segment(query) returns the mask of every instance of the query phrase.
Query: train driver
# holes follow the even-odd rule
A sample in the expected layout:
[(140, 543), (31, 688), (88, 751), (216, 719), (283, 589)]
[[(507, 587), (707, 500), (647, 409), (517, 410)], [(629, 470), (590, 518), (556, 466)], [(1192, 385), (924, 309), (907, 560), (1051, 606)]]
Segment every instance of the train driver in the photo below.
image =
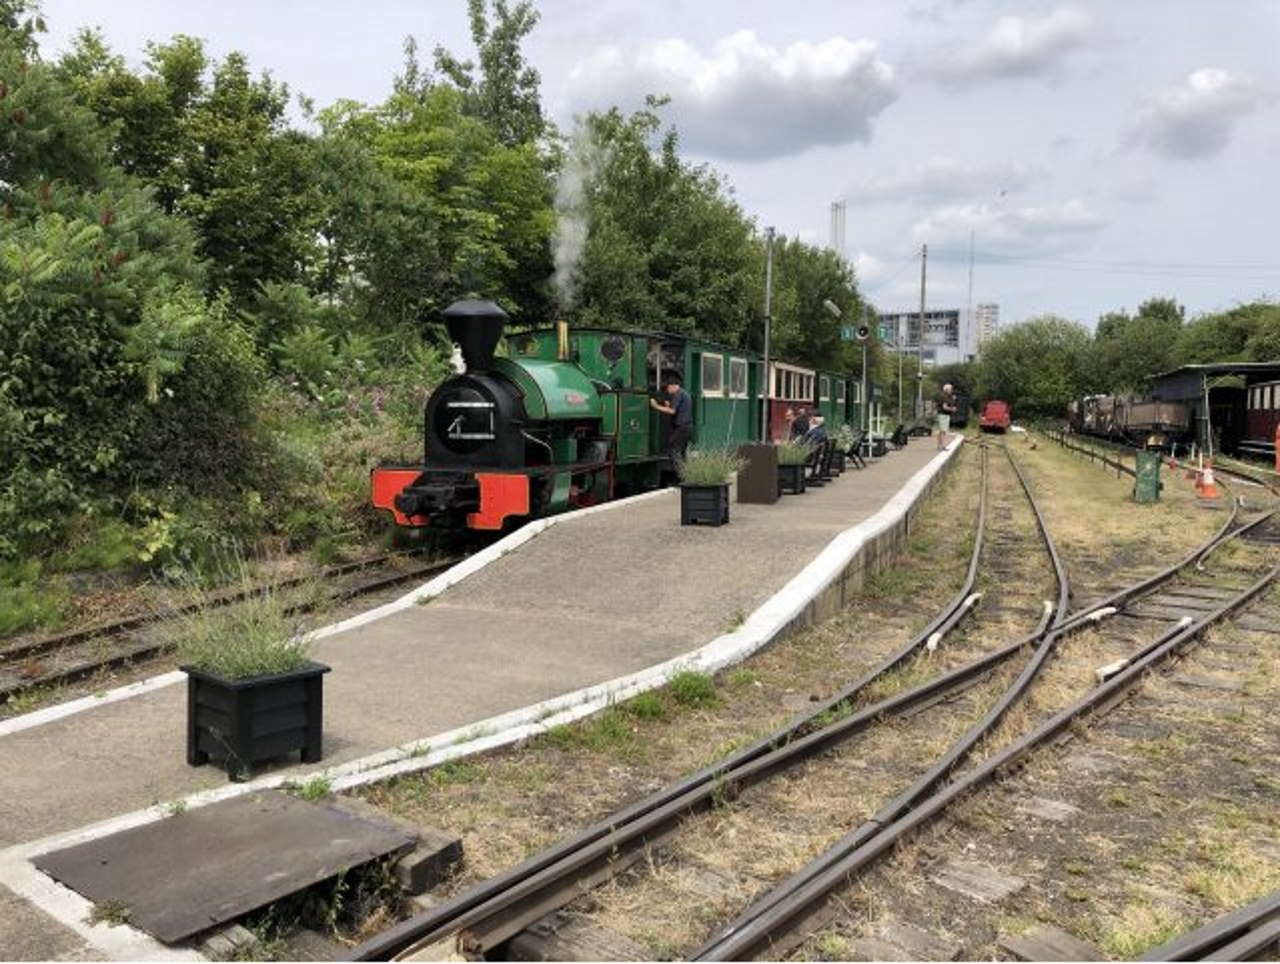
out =
[(667, 456), (674, 462), (683, 459), (691, 438), (693, 422), (691, 398), (682, 387), (682, 377), (677, 371), (664, 373), (666, 391), (671, 401), (666, 403), (650, 398), (650, 405), (655, 410), (671, 416), (673, 421), (667, 444)]

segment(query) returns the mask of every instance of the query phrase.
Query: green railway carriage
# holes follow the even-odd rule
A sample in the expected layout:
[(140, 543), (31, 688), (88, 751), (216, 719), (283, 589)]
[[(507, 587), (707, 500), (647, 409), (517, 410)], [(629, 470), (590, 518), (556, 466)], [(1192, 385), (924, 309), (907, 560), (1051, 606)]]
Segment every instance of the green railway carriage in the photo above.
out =
[[(671, 420), (651, 409), (650, 398), (661, 393), (665, 372), (679, 371), (692, 403), (694, 447), (731, 448), (762, 437), (763, 362), (751, 352), (685, 336), (592, 327), (571, 329), (564, 321), (549, 329), (507, 333), (504, 353), (496, 350), (505, 330), (506, 316), (493, 302), (463, 300), (444, 312), (450, 335), (461, 349), (467, 371), (441, 384), (428, 401), (424, 415), (425, 460), (421, 463), (379, 465), (372, 474), (373, 506), (390, 511), (400, 526), (501, 530), (540, 517), (655, 488), (670, 477), (671, 466), (665, 455)], [(814, 401), (833, 426), (842, 423), (849, 404), (849, 378), (833, 372), (823, 372), (823, 398), (813, 370), (776, 362), (775, 377)], [(781, 399), (771, 399), (770, 422), (781, 416)], [(777, 437), (779, 426), (770, 424), (770, 434)]]

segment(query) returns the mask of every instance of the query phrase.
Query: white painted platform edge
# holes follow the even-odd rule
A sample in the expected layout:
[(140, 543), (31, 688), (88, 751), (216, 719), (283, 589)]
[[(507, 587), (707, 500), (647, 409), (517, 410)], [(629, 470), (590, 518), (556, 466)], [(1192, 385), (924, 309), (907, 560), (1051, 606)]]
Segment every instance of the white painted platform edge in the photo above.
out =
[[(427, 599), (434, 598), (530, 540), (551, 526), (595, 513), (620, 508), (660, 496), (671, 489), (665, 488), (533, 521), (478, 552), (468, 557), (432, 579), (390, 602), (339, 622), (318, 628), (307, 635), (307, 639), (316, 640), (361, 627), (377, 620), (412, 607)], [(180, 671), (172, 671), (93, 695), (58, 704), (0, 721), (0, 737), (43, 725), (114, 702), (142, 695), (184, 680), (187, 675)]]
[[(865, 543), (902, 520), (929, 483), (958, 451), (963, 438), (957, 436), (942, 453), (920, 468), (878, 512), (834, 537), (822, 552), (733, 632), (721, 635), (699, 649), (633, 673), (336, 766), (298, 773), (268, 775), (246, 783), (230, 783), (180, 799), (186, 810), (300, 780), (325, 777), (333, 790), (339, 791), (436, 766), (444, 762), (497, 749), (600, 711), (608, 706), (665, 684), (675, 673), (688, 669), (712, 672), (740, 661), (774, 640), (839, 575)], [(44, 875), (30, 862), (35, 856), (160, 820), (171, 813), (172, 803), (165, 803), (0, 851), (0, 882), (80, 935), (106, 958), (114, 960), (192, 959), (201, 956), (191, 948), (170, 948), (128, 925), (106, 928), (83, 923), (93, 905), (78, 894)], [(630, 499), (587, 509), (584, 513), (628, 503)], [(661, 494), (661, 490), (634, 498), (645, 499)]]

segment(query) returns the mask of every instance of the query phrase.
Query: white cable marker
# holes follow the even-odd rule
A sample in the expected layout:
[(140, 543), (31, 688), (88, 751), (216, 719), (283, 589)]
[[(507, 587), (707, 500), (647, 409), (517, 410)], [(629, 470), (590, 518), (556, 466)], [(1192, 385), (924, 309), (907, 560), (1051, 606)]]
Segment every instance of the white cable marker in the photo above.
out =
[(1118, 608), (1114, 606), (1102, 607), (1087, 614), (1084, 618), (1089, 621), (1097, 623), (1103, 619), (1118, 612)]
[[(959, 608), (959, 612), (962, 614), (974, 606), (982, 597), (984, 593), (978, 592), (972, 594), (965, 599)], [(925, 646), (926, 651), (931, 653), (934, 652), (941, 641), (944, 635), (942, 631), (937, 631), (930, 635)]]
[(1099, 684), (1106, 682), (1106, 680), (1123, 670), (1128, 666), (1130, 661), (1126, 658), (1121, 659), (1097, 668), (1095, 671), (1095, 676)]

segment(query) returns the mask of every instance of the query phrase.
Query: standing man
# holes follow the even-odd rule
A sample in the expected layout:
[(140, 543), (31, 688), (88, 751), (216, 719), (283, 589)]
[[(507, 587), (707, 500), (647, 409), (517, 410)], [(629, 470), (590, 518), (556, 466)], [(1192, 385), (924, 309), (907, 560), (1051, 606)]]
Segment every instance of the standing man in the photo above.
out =
[(938, 435), (937, 448), (941, 449), (945, 446), (950, 425), (950, 416), (956, 412), (956, 401), (952, 385), (948, 383), (943, 385), (941, 394), (937, 397), (937, 421)]
[(665, 374), (665, 388), (670, 400), (668, 404), (650, 398), (650, 408), (673, 417), (672, 429), (668, 438), (667, 455), (674, 465), (683, 459), (691, 438), (693, 421), (691, 397), (682, 389), (682, 378), (678, 372), (672, 371)]

